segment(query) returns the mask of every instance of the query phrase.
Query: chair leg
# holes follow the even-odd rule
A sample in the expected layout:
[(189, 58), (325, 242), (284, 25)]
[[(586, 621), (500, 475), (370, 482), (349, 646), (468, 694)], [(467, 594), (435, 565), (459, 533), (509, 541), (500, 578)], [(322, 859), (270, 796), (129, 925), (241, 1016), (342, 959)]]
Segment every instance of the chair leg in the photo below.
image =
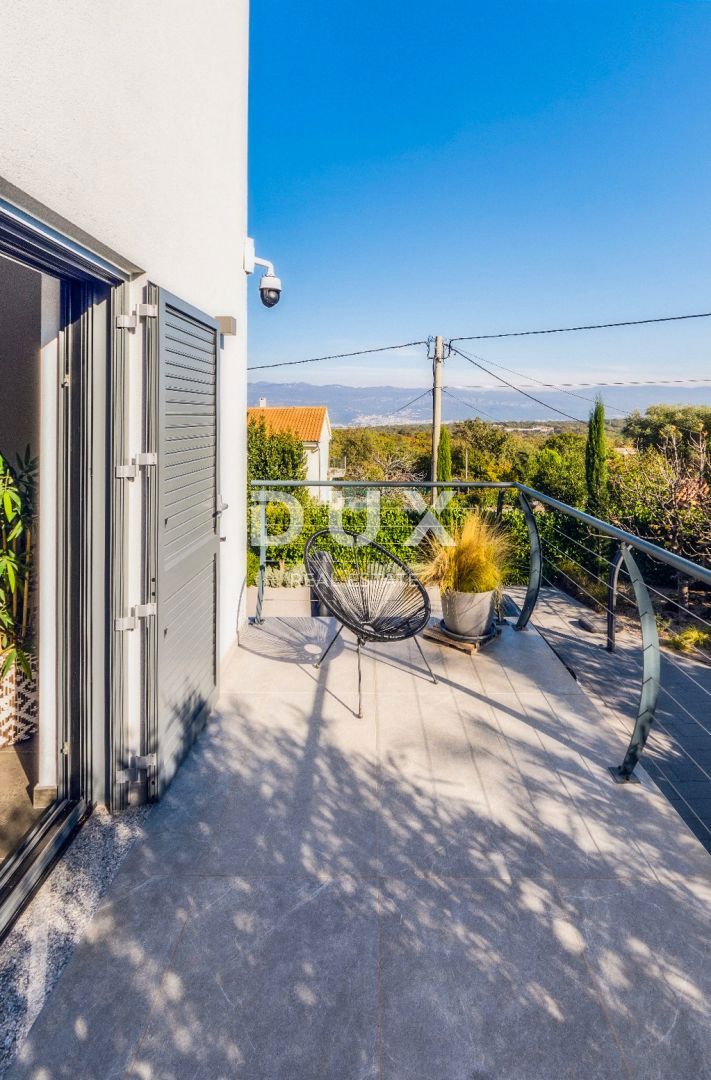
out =
[(433, 672), (416, 635), (414, 638), (415, 643), (426, 666), (431, 678), (433, 683), (437, 685), (437, 680)]
[(358, 717), (362, 719), (362, 687), (361, 664), (361, 642), (358, 638), (357, 647), (358, 669), (358, 696), (359, 700), (358, 705)]
[(340, 635), (343, 629), (343, 625), (342, 623), (338, 630), (326, 648), (317, 662), (313, 665), (317, 670), (326, 658), (333, 645)]

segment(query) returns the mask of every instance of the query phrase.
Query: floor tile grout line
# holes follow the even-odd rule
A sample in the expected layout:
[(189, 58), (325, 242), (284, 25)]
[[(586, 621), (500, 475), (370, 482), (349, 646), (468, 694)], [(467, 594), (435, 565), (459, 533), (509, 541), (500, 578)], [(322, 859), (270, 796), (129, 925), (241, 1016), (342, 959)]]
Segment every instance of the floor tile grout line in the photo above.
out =
[[(589, 962), (587, 942), (584, 943), (583, 962), (591, 981), (591, 988), (603, 1014), (621, 1058), (623, 1066), (628, 1077), (633, 1078), (628, 1061), (620, 1045), (618, 1034), (613, 1025), (601, 994), (599, 982)], [(517, 770), (526, 790), (539, 822), (542, 827), (541, 819), (530, 789), (525, 779), (514, 748), (509, 745), (509, 751), (515, 761)], [(562, 910), (568, 913), (569, 908), (561, 891), (557, 874), (551, 873), (553, 888), (558, 903)], [(497, 715), (496, 719), (503, 738), (509, 743)], [(525, 707), (519, 698), (519, 703), (525, 715)]]
[(376, 951), (375, 996), (376, 1044), (376, 1066), (379, 1080), (383, 1080), (384, 1074), (383, 992), (382, 981), (382, 919), (383, 881), (384, 867), (380, 864), (382, 818), (383, 814), (382, 793), (382, 749), (381, 726), (379, 711), (376, 706), (374, 713), (375, 724), (376, 774), (378, 816), (375, 833), (375, 866), (383, 872), (377, 874), (376, 895)]
[(130, 1080), (130, 1076), (136, 1057), (140, 1052), (148, 1032), (152, 1020), (156, 1010), (159, 996), (166, 979), (168, 972), (174, 961), (180, 943), (186, 931), (187, 925), (192, 919), (191, 915), (185, 919), (164, 967), (154, 993), (146, 1016), (146, 1020), (124, 1073), (124, 1080)]

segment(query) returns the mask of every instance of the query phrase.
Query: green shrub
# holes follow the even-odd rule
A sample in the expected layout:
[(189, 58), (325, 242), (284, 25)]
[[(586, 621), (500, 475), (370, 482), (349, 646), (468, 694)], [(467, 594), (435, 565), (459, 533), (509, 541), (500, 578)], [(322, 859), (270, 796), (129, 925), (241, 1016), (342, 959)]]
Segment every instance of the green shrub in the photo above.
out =
[(248, 548), (247, 553), (247, 567), (246, 580), (247, 586), (254, 586), (258, 583), (259, 569), (259, 558), (257, 554), (254, 550)]
[(663, 638), (663, 644), (679, 652), (687, 653), (697, 650), (711, 654), (711, 632), (694, 626), (688, 626), (681, 630)]

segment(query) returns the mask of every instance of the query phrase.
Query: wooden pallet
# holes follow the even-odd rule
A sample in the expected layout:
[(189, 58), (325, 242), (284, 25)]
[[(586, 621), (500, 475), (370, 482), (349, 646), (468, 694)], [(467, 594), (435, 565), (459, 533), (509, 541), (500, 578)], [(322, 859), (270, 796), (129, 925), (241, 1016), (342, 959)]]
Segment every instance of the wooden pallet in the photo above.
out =
[(471, 655), (479, 651), (480, 644), (457, 640), (444, 633), (437, 625), (432, 625), (423, 631), (422, 636), (429, 640), (448, 647)]

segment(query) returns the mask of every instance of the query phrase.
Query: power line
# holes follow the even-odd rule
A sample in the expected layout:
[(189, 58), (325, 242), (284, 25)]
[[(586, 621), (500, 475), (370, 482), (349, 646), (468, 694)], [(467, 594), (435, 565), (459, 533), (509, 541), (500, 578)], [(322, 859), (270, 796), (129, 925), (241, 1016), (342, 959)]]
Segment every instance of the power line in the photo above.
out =
[(580, 418), (575, 417), (568, 413), (549, 404), (511, 383), (487, 368), (467, 354), (451, 345), (450, 341), (450, 346), (451, 350), (465, 359), (474, 366), (482, 370), (506, 386), (512, 389), (543, 407), (578, 423), (583, 422)]
[[(524, 378), (541, 386), (590, 402), (594, 404), (596, 400), (562, 389), (566, 386), (579, 384), (558, 384), (546, 383), (525, 374), (487, 360), (486, 363)], [(676, 423), (672, 425), (682, 432), (696, 436), (704, 433), (705, 429), (702, 424), (701, 429), (691, 428), (682, 424)], [(630, 414), (636, 410), (629, 408), (624, 410), (605, 401), (605, 409), (614, 411), (622, 417), (629, 419)], [(648, 383), (612, 384), (582, 384), (582, 386), (590, 385), (594, 386), (599, 385), (603, 386), (618, 385), (656, 385), (653, 381)], [(491, 389), (486, 383), (468, 387), (468, 388)], [(510, 384), (514, 390), (526, 394), (524, 389)], [(699, 382), (711, 382), (711, 380), (695, 380)], [(459, 350), (453, 349), (454, 352), (463, 355)], [(476, 359), (483, 360), (482, 358), (472, 354)], [(681, 380), (671, 380), (672, 383)], [(495, 377), (495, 373), (491, 373)]]
[(396, 414), (402, 411), (419, 401), (423, 398), (432, 394), (432, 389), (428, 389), (404, 405), (395, 410), (394, 410), (393, 414)]
[(454, 394), (447, 388), (443, 387), (441, 391), (456, 401), (468, 408), (476, 414), (485, 416), (496, 423), (501, 423), (493, 415), (488, 413), (474, 405), (465, 401)]
[[(595, 404), (595, 399), (576, 393), (572, 390), (568, 389), (564, 389), (564, 384), (557, 384), (544, 382), (538, 379), (490, 360), (485, 361), (492, 366), (508, 372), (547, 389), (551, 389), (583, 401), (590, 403)], [(617, 407), (609, 405), (608, 407), (625, 416), (626, 412)], [(484, 358), (471, 353), (474, 358), (483, 362)]]
[(406, 343), (360, 350), (338, 354), (334, 354), (301, 360), (251, 366), (246, 367), (248, 371), (260, 370), (277, 368), (287, 366), (294, 366), (324, 361), (351, 357), (376, 353), (403, 349), (421, 345), (427, 345), (426, 341), (421, 340)]
[(653, 324), (711, 317), (711, 312), (635, 320), (631, 320), (548, 329), (533, 330), (464, 336), (451, 338), (448, 344), (459, 341), (483, 340), (562, 333), (621, 327)]
[[(521, 372), (490, 360), (486, 360), (487, 364), (523, 378), (542, 387), (553, 390), (590, 403), (595, 404), (595, 399), (576, 393), (567, 387), (578, 386), (600, 386), (649, 385), (656, 385), (653, 381), (625, 383), (621, 382), (604, 384), (578, 384), (562, 383), (558, 384), (545, 382)], [(605, 402), (605, 408), (617, 413), (622, 417), (626, 417), (635, 410), (628, 407), (624, 408)], [(696, 434), (696, 430), (679, 425), (675, 425), (681, 430), (691, 434)], [(686, 380), (702, 383), (711, 383), (711, 379), (699, 379), (697, 380)], [(477, 359), (483, 362), (485, 358), (472, 354)], [(685, 380), (670, 380), (671, 385)]]
[[(566, 388), (592, 388), (654, 386), (679, 385), (711, 384), (711, 379), (703, 378), (688, 378), (674, 379), (660, 378), (651, 380), (631, 380), (584, 382), (562, 382), (556, 385), (561, 389)], [(467, 384), (465, 389), (491, 389), (490, 384)], [(508, 369), (487, 359), (486, 363), (499, 367), (505, 370), (513, 371), (513, 369)], [(520, 375), (530, 381), (539, 381), (521, 372)], [(541, 382), (541, 385), (553, 386), (554, 384)]]

